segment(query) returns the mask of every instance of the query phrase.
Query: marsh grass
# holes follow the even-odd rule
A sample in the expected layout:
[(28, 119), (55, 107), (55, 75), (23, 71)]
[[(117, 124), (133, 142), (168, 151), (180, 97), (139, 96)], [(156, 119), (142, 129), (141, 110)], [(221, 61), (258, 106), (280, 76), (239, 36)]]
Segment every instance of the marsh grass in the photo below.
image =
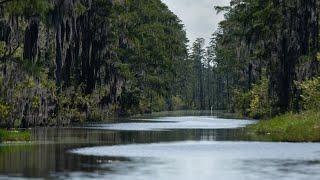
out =
[(307, 111), (299, 114), (289, 113), (274, 118), (270, 120), (261, 121), (257, 124), (248, 126), (247, 131), (252, 138), (255, 139), (271, 141), (296, 142), (320, 142), (320, 112), (311, 111)]
[(23, 131), (11, 130), (0, 129), (0, 141), (2, 142), (19, 141), (30, 141), (31, 133), (27, 131)]

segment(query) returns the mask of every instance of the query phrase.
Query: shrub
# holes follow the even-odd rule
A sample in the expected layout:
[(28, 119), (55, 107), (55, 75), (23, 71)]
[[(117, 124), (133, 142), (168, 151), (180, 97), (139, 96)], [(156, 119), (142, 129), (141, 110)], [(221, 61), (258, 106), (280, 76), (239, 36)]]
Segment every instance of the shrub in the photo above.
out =
[(10, 114), (10, 106), (6, 103), (0, 102), (0, 120), (3, 122), (5, 122), (9, 116)]
[(152, 111), (156, 111), (157, 112), (162, 111), (166, 109), (166, 104), (165, 99), (161, 96), (156, 96), (152, 99), (154, 100), (151, 102)]
[(172, 109), (175, 110), (179, 110), (183, 109), (186, 105), (182, 98), (179, 96), (173, 96), (172, 99)]
[(258, 84), (254, 85), (251, 91), (250, 92), (250, 103), (248, 111), (250, 117), (257, 118), (262, 118), (269, 117), (271, 114), (271, 106), (269, 100), (268, 90), (268, 86), (269, 82), (265, 76)]
[(304, 109), (311, 110), (320, 109), (320, 77), (316, 77), (309, 80), (304, 81), (300, 83), (297, 83), (298, 87), (302, 92), (302, 95), (301, 95), (303, 107)]
[(233, 96), (232, 103), (233, 107), (232, 107), (234, 112), (235, 112), (242, 115), (249, 116), (249, 114), (248, 110), (250, 106), (251, 96), (251, 92), (244, 92), (238, 89), (235, 89), (233, 92)]

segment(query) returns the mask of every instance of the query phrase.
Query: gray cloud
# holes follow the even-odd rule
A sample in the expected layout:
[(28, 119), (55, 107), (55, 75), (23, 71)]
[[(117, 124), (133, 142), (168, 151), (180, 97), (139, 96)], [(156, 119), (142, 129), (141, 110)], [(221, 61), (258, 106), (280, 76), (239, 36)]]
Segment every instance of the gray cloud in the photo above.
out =
[(177, 15), (181, 19), (185, 26), (187, 33), (188, 38), (192, 43), (196, 38), (201, 37), (205, 38), (208, 42), (213, 32), (217, 29), (219, 21), (223, 20), (223, 15), (219, 14), (217, 15), (213, 7), (219, 5), (221, 6), (228, 5), (231, 0), (161, 0), (168, 5), (169, 9)]

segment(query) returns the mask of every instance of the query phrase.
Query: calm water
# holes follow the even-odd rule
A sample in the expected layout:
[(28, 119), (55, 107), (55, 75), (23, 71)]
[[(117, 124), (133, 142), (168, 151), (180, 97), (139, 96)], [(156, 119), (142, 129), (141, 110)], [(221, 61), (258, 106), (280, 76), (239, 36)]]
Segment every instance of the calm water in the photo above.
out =
[(240, 128), (255, 122), (253, 121), (229, 119), (221, 119), (213, 117), (196, 115), (198, 116), (169, 116), (154, 118), (145, 118), (127, 122), (107, 124), (93, 124), (82, 127), (71, 128), (49, 129), (41, 128), (32, 130), (35, 143), (14, 145), (0, 145), (0, 179), (16, 178), (65, 179), (141, 179), (145, 180), (162, 179), (186, 180), (197, 179), (245, 180), (266, 179), (320, 179), (320, 144), (314, 143), (277, 143), (255, 142), (245, 137), (243, 132)]

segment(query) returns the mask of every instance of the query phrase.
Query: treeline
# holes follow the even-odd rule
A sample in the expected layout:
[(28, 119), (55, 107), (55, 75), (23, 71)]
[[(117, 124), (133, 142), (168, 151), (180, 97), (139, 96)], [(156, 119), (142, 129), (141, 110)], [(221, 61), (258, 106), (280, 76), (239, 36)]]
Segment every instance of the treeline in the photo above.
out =
[(183, 72), (187, 69), (187, 38), (181, 22), (160, 0), (136, 0), (132, 1), (102, 0), (10, 0), (0, 2), (0, 114), (1, 126), (9, 127), (26, 127), (40, 125), (64, 125), (74, 122), (103, 119), (112, 115), (128, 115), (156, 111), (189, 108), (183, 92), (188, 82)]
[(224, 105), (221, 100), (218, 96), (218, 92), (223, 92), (223, 87), (218, 84), (221, 79), (217, 76), (215, 58), (214, 43), (212, 40), (207, 48), (206, 45), (205, 39), (201, 38), (197, 38), (189, 50), (188, 57), (185, 62), (186, 62), (185, 70), (183, 68), (180, 74), (185, 78), (179, 78), (186, 81), (179, 86), (183, 87), (183, 91), (181, 91), (182, 99), (185, 100), (186, 106), (188, 109), (207, 110), (224, 110), (226, 109)]
[[(225, 13), (225, 19), (219, 25), (219, 29), (213, 36), (209, 46), (212, 53), (209, 57), (213, 57), (208, 76), (212, 94), (205, 91), (199, 95), (206, 94), (206, 98), (217, 108), (227, 109), (231, 111), (240, 113), (247, 116), (258, 118), (270, 117), (290, 111), (298, 112), (302, 110), (311, 109), (319, 109), (320, 87), (318, 76), (319, 76), (319, 11), (319, 1), (315, 0), (306, 1), (302, 0), (292, 0), (288, 1), (278, 0), (232, 0), (230, 6), (222, 7), (216, 7), (217, 11)], [(206, 88), (200, 85), (201, 88)]]
[(160, 0), (135, 0), (131, 1), (105, 0), (0, 0), (0, 125), (7, 127), (18, 127), (62, 125), (89, 120), (97, 120), (116, 115), (129, 115), (156, 111), (186, 109), (197, 109), (201, 110), (222, 109), (257, 118), (268, 117), (289, 111), (298, 111), (306, 109), (320, 109), (319, 77), (319, 3), (315, 0), (306, 1), (300, 0), (285, 1), (275, 0), (232, 0), (229, 7), (215, 7), (219, 11), (225, 13), (225, 20), (220, 23), (219, 28), (205, 48), (204, 39), (198, 38), (188, 51), (188, 42), (183, 24)]

